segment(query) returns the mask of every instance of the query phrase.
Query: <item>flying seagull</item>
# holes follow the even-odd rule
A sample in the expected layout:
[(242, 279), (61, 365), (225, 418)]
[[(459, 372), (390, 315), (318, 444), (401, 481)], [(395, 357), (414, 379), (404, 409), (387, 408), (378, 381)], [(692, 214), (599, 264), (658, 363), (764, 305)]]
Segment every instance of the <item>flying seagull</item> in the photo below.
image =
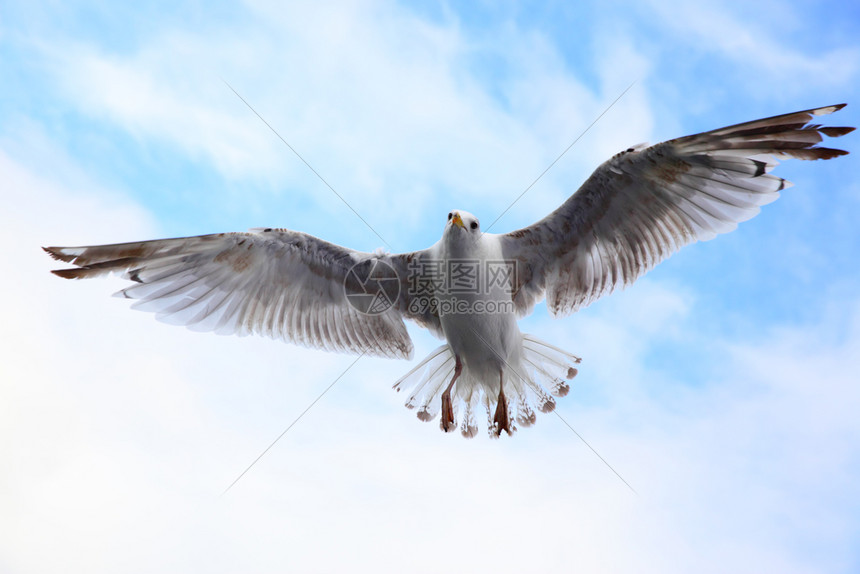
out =
[(440, 429), (473, 438), (478, 432), (475, 411), (484, 404), (491, 438), (534, 424), (537, 410), (551, 412), (577, 372), (579, 358), (520, 330), (516, 321), (530, 313), (543, 298), (552, 316), (569, 315), (620, 287), (626, 287), (682, 246), (729, 232), (775, 199), (790, 183), (770, 173), (780, 159), (830, 159), (848, 152), (819, 146), (824, 136), (839, 137), (855, 128), (825, 127), (810, 122), (845, 107), (840, 104), (752, 121), (660, 143), (628, 148), (606, 161), (557, 210), (531, 226), (505, 234), (484, 233), (476, 216), (458, 209), (448, 213), (441, 240), (425, 250), (402, 254), (368, 253), (351, 250), (295, 230), (263, 228), (240, 232), (97, 246), (44, 248), (52, 257), (77, 267), (52, 271), (62, 278), (77, 279), (117, 273), (133, 283), (115, 295), (136, 300), (132, 307), (156, 313), (157, 319), (196, 330), (241, 335), (254, 333), (324, 350), (409, 359), (414, 350), (403, 319), (410, 319), (446, 341), (393, 386), (407, 391), (406, 405), (426, 422), (440, 416)]

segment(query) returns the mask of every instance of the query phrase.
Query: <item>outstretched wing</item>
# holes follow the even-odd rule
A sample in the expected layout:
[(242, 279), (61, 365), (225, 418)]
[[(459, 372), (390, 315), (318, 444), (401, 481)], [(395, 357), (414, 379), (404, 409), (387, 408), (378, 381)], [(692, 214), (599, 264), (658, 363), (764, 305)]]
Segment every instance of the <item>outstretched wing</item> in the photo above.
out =
[(668, 141), (648, 147), (629, 148), (602, 164), (562, 206), (535, 225), (499, 236), (506, 259), (516, 261), (518, 282), (514, 300), (520, 314), (527, 314), (545, 293), (549, 311), (556, 316), (572, 313), (616, 289), (630, 284), (661, 261), (685, 245), (731, 231), (738, 223), (754, 217), (763, 205), (775, 200), (790, 183), (769, 173), (779, 159), (830, 159), (848, 152), (816, 145), (826, 136), (839, 137), (855, 128), (825, 127), (810, 123), (814, 116), (826, 115), (843, 108), (843, 104), (772, 117)]
[(89, 247), (45, 247), (53, 257), (78, 267), (52, 271), (63, 278), (86, 278), (117, 272), (134, 283), (115, 295), (137, 300), (133, 308), (157, 313), (157, 319), (173, 324), (185, 325), (194, 330), (243, 335), (255, 333), (311, 347), (333, 351), (361, 353), (394, 358), (411, 358), (413, 347), (402, 318), (412, 318), (433, 329), (433, 317), (411, 316), (405, 289), (385, 287), (392, 278), (403, 281), (406, 260), (421, 257), (422, 252), (399, 255), (377, 255), (349, 250), (300, 232), (266, 228), (243, 233), (229, 233)]

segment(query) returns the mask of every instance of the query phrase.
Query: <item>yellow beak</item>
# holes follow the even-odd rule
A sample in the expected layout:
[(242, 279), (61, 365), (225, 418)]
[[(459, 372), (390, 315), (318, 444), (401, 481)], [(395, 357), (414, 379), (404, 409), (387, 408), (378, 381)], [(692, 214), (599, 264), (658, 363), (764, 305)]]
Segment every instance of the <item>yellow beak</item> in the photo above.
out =
[(452, 222), (453, 224), (458, 226), (462, 228), (465, 228), (465, 226), (462, 220), (462, 219), (458, 213), (453, 214)]

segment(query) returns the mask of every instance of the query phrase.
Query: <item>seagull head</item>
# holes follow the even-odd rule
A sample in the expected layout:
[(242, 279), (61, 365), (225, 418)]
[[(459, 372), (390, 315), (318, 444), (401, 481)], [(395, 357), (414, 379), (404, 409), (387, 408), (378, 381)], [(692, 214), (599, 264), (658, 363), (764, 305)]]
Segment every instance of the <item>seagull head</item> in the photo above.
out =
[(470, 213), (460, 210), (453, 210), (448, 213), (447, 220), (443, 235), (451, 239), (455, 238), (459, 241), (467, 238), (473, 241), (477, 240), (481, 236), (480, 225), (477, 218)]

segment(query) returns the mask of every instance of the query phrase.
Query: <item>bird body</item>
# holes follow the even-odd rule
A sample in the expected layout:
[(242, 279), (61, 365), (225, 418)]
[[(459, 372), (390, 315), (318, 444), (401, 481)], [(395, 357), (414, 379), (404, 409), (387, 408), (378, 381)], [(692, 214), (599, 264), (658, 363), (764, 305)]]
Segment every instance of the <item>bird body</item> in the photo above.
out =
[(448, 292), (440, 296), (440, 321), (445, 338), (455, 355), (460, 356), (465, 370), (478, 380), (491, 380), (511, 364), (518, 364), (521, 346), (521, 337), (513, 307), (505, 304), (510, 302), (511, 284), (490, 284), (487, 275), (488, 262), (502, 260), (501, 249), (494, 236), (481, 234), (480, 228), (470, 229), (469, 223), (478, 221), (472, 214), (455, 210), (455, 219), (462, 217), (465, 227), (449, 222), (446, 226), (441, 243), (440, 258), (445, 264), (445, 285), (454, 285), (456, 278), (451, 276), (461, 267), (474, 279), (475, 289), (464, 288), (461, 292)]
[[(440, 320), (443, 332), (453, 355), (462, 363), (462, 383), (456, 391), (462, 405), (471, 405), (472, 396), (496, 397), (501, 402), (496, 419), (489, 422), (487, 427), (498, 435), (503, 429), (512, 432), (510, 424), (511, 414), (504, 399), (504, 383), (509, 381), (509, 386), (522, 386), (509, 380), (521, 371), (522, 339), (513, 307), (510, 303), (512, 286), (509, 280), (497, 283), (489, 280), (491, 262), (503, 262), (500, 244), (495, 236), (483, 234), (474, 215), (457, 210), (452, 212), (452, 216), (445, 228), (440, 246), (440, 258), (445, 264), (444, 280), (449, 292), (443, 294), (440, 306)], [(464, 281), (462, 292), (451, 292), (458, 276), (465, 276), (471, 281)], [(454, 423), (454, 413), (446, 420), (443, 411), (442, 428), (447, 431), (446, 422)], [(471, 434), (468, 424), (463, 430), (463, 434)]]
[(810, 120), (840, 110), (844, 104), (781, 115), (622, 151), (597, 168), (590, 178), (554, 212), (531, 226), (505, 234), (484, 234), (475, 215), (459, 210), (449, 212), (441, 240), (426, 250), (400, 254), (360, 253), (294, 230), (265, 228), (242, 232), (99, 246), (44, 248), (52, 257), (77, 267), (53, 271), (64, 278), (84, 278), (117, 272), (133, 283), (118, 293), (164, 321), (222, 334), (262, 334), (311, 347), (395, 358), (411, 358), (413, 347), (403, 320), (410, 319), (446, 341), (393, 385), (396, 390), (407, 390), (406, 406), (415, 409), (420, 420), (433, 420), (441, 411), (440, 426), (446, 433), (458, 427), (466, 438), (478, 433), (475, 411), (481, 403), (487, 412), (490, 437), (535, 423), (535, 409), (548, 413), (556, 406), (554, 397), (566, 395), (579, 358), (518, 329), (517, 319), (529, 314), (542, 298), (553, 316), (567, 315), (635, 280), (684, 245), (718, 236), (757, 214), (761, 206), (775, 200), (790, 183), (770, 173), (780, 159), (830, 159), (848, 152), (816, 145), (826, 137), (847, 135), (854, 128), (824, 127)]

